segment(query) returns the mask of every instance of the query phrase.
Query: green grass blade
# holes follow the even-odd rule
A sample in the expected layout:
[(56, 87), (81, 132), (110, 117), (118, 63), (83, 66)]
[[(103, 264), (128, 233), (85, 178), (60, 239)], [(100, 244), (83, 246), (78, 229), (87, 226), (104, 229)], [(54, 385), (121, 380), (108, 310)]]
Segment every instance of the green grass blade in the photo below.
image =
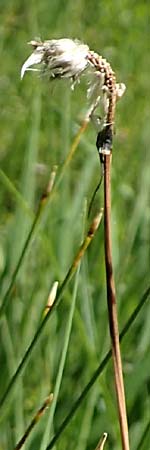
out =
[[(102, 361), (93, 374), (90, 380), (87, 384), (83, 390), (81, 394), (73, 405), (71, 409), (64, 420), (63, 421), (56, 433), (48, 445), (46, 450), (49, 450), (53, 448), (53, 447), (56, 443), (76, 412), (81, 405), (81, 404), (92, 387), (105, 368), (112, 355), (112, 353), (110, 349), (105, 356)], [(131, 326), (134, 322), (150, 295), (150, 287), (148, 287), (148, 288), (143, 295), (138, 305), (133, 312), (124, 327), (121, 333), (120, 334), (120, 341), (123, 341), (122, 340), (127, 333)]]
[(64, 291), (67, 285), (71, 279), (77, 268), (79, 264), (81, 259), (92, 240), (102, 218), (102, 210), (99, 215), (94, 219), (85, 239), (73, 261), (72, 265), (68, 271), (64, 280), (58, 289), (56, 298), (51, 308), (41, 323), (32, 341), (24, 355), (24, 356), (10, 382), (0, 402), (0, 408), (2, 408), (10, 395), (15, 385), (17, 380), (24, 370), (28, 360), (36, 346), (49, 319), (51, 315), (55, 309), (58, 305), (62, 297)]
[(63, 374), (69, 343), (71, 332), (74, 313), (76, 301), (78, 285), (79, 281), (80, 264), (79, 264), (76, 275), (75, 280), (74, 288), (71, 305), (68, 321), (66, 328), (63, 346), (62, 354), (59, 366), (55, 385), (53, 394), (54, 394), (53, 402), (52, 403), (49, 416), (44, 434), (43, 438), (41, 443), (40, 450), (44, 450), (47, 446), (51, 431), (57, 402)]

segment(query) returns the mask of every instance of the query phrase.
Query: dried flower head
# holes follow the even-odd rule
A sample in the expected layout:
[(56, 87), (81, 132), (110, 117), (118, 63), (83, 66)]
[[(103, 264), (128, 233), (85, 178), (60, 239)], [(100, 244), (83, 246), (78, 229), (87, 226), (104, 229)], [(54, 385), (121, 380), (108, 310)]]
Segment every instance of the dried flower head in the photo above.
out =
[[(115, 76), (109, 63), (101, 56), (90, 50), (88, 46), (79, 41), (66, 38), (61, 39), (47, 40), (43, 42), (34, 40), (30, 42), (34, 50), (33, 52), (25, 62), (21, 69), (21, 80), (27, 70), (38, 71), (48, 74), (49, 79), (59, 78), (58, 79), (64, 78), (71, 79), (73, 88), (75, 82), (80, 80), (81, 75), (86, 72), (89, 78), (87, 93), (87, 95), (89, 102), (89, 117), (94, 118), (97, 128), (100, 129), (109, 122), (108, 117), (108, 111), (110, 102), (110, 98), (112, 98), (112, 90), (115, 90), (115, 98), (118, 99), (122, 96), (125, 90), (125, 85), (122, 83), (116, 84)], [(101, 116), (95, 116), (95, 111), (100, 104), (101, 106)], [(34, 68), (33, 65), (40, 65), (40, 68)]]
[(23, 78), (24, 74), (27, 70), (38, 70), (30, 67), (37, 64), (41, 64), (44, 72), (47, 72), (50, 78), (70, 78), (74, 80), (78, 79), (81, 74), (86, 69), (89, 64), (87, 56), (88, 56), (89, 49), (88, 46), (83, 44), (77, 40), (73, 40), (65, 38), (64, 39), (52, 40), (48, 40), (43, 42), (39, 41), (32, 41), (29, 43), (33, 46), (34, 52), (30, 56), (25, 62), (22, 67), (21, 72), (21, 78)]

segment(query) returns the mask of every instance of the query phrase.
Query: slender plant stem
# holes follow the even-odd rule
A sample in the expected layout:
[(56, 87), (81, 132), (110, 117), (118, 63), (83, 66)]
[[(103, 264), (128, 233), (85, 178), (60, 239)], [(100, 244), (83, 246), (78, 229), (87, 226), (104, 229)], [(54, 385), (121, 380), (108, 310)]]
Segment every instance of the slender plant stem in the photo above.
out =
[(116, 390), (118, 406), (119, 415), (120, 427), (122, 442), (122, 450), (129, 450), (129, 444), (128, 427), (127, 418), (125, 397), (123, 377), (121, 356), (119, 340), (118, 320), (117, 315), (117, 311), (116, 298), (114, 278), (113, 274), (112, 257), (111, 232), (111, 183), (110, 178), (111, 158), (111, 154), (107, 155), (104, 155), (104, 229), (105, 251), (106, 278), (107, 286), (107, 299), (109, 320), (109, 324), (112, 346), (112, 355), (114, 367), (114, 371)]
[[(80, 141), (82, 135), (86, 129), (90, 120), (90, 116), (93, 110), (89, 109), (83, 122), (79, 130), (74, 139), (69, 152), (61, 168), (60, 173), (54, 186), (54, 178), (52, 183), (49, 187), (49, 190), (45, 190), (41, 198), (38, 206), (37, 211), (30, 229), (26, 239), (19, 258), (15, 268), (9, 285), (3, 298), (2, 303), (0, 307), (0, 319), (5, 311), (9, 301), (13, 288), (16, 279), (21, 266), (32, 238), (33, 235), (38, 222), (39, 222), (43, 208), (50, 198), (52, 199), (64, 175), (64, 173), (71, 160), (72, 159)], [(53, 177), (53, 171), (52, 174)], [(5, 180), (4, 176), (3, 177)]]
[(64, 174), (74, 155), (80, 142), (82, 134), (84, 133), (90, 121), (93, 108), (89, 108), (83, 121), (72, 143), (68, 154), (61, 167), (60, 172), (57, 179), (52, 193), (52, 198), (55, 194), (55, 193), (59, 186), (61, 181), (62, 181)]
[[(112, 355), (112, 353), (111, 349), (110, 349), (94, 372), (88, 383), (86, 385), (80, 395), (74, 403), (71, 408), (67, 415), (63, 420), (54, 436), (53, 437), (50, 442), (46, 449), (47, 450), (48, 450), (52, 449), (60, 437), (82, 403), (85, 399), (90, 390), (93, 386), (103, 371), (110, 359)], [(121, 342), (133, 324), (140, 312), (143, 307), (150, 296), (150, 285), (144, 293), (139, 303), (129, 318), (122, 330), (119, 336), (119, 338), (120, 342)]]
[(67, 285), (73, 276), (85, 252), (90, 244), (101, 221), (103, 214), (102, 209), (99, 214), (94, 218), (85, 238), (76, 255), (67, 273), (65, 278), (62, 283), (58, 288), (56, 298), (50, 309), (42, 321), (34, 336), (34, 337), (26, 351), (19, 365), (11, 379), (0, 401), (0, 408), (2, 409), (6, 401), (10, 395), (15, 385), (18, 378), (23, 372), (28, 361), (39, 340), (46, 325), (52, 313), (61, 300), (63, 293)]
[(105, 443), (107, 439), (107, 435), (108, 436), (106, 432), (104, 433), (103, 434), (95, 450), (103, 450), (104, 448)]
[(53, 394), (50, 394), (44, 402), (42, 406), (37, 412), (29, 425), (26, 430), (24, 434), (15, 447), (14, 450), (20, 450), (26, 441), (32, 430), (37, 423), (41, 418), (45, 412), (48, 407), (51, 403), (53, 399)]
[[(62, 381), (63, 374), (66, 361), (69, 344), (71, 333), (76, 302), (78, 289), (79, 279), (79, 275), (81, 266), (81, 262), (80, 262), (77, 269), (75, 277), (74, 287), (73, 291), (71, 304), (69, 313), (68, 320), (65, 331), (64, 338), (59, 366), (57, 372), (56, 380), (55, 383), (53, 391), (53, 400), (49, 415), (42, 438), (41, 444), (39, 450), (44, 450), (48, 444), (49, 438), (51, 434), (51, 430), (55, 414), (60, 388)], [(83, 228), (81, 242), (83, 241), (83, 240), (85, 228), (86, 210), (87, 210), (86, 205), (85, 203), (84, 212)]]
[(89, 110), (86, 115), (86, 116), (83, 121), (76, 135), (70, 148), (70, 150), (61, 168), (61, 174), (59, 179), (59, 183), (60, 182), (64, 172), (66, 168), (69, 164), (73, 157), (76, 150), (78, 146), (82, 135), (85, 131), (87, 127), (90, 120), (90, 118), (91, 110)]
[[(128, 428), (126, 408), (122, 367), (119, 339), (117, 312), (115, 288), (113, 273), (112, 259), (111, 230), (111, 185), (110, 170), (111, 164), (112, 144), (115, 115), (116, 101), (117, 97), (116, 80), (115, 74), (108, 62), (104, 61), (103, 66), (105, 74), (105, 84), (107, 92), (109, 92), (109, 100), (106, 121), (102, 130), (99, 131), (96, 143), (100, 156), (100, 160), (103, 165), (104, 171), (104, 221), (105, 259), (106, 272), (107, 294), (108, 314), (112, 348), (112, 354), (114, 366), (114, 373), (116, 390), (119, 416), (122, 445), (122, 450), (129, 450), (129, 443)], [(101, 73), (102, 68), (102, 59), (96, 54), (90, 53), (89, 58), (92, 64), (97, 67)]]
[[(119, 338), (116, 299), (114, 278), (113, 275), (111, 239), (111, 183), (110, 172), (111, 162), (112, 144), (115, 115), (116, 102), (117, 96), (116, 79), (115, 74), (107, 61), (103, 61), (103, 67), (105, 75), (105, 84), (107, 92), (109, 92), (109, 97), (106, 121), (102, 130), (99, 131), (96, 144), (100, 155), (100, 160), (103, 164), (104, 172), (104, 223), (105, 259), (106, 272), (107, 294), (109, 324), (112, 346), (112, 354), (114, 366), (114, 373), (116, 390), (119, 416), (122, 445), (122, 450), (129, 450), (129, 442), (127, 418), (125, 397), (122, 367)], [(97, 67), (101, 73), (102, 68), (102, 60), (98, 55), (91, 52), (89, 58), (92, 64)]]

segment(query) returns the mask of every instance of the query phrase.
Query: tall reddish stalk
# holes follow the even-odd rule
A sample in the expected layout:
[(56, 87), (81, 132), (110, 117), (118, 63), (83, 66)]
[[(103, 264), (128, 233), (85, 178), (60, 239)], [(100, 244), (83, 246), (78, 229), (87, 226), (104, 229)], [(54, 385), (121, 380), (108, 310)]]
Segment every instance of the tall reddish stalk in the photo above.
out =
[[(106, 279), (107, 287), (107, 299), (109, 324), (112, 348), (112, 353), (114, 369), (114, 374), (119, 416), (120, 427), (122, 443), (122, 450), (129, 450), (129, 441), (127, 417), (125, 396), (123, 376), (119, 337), (119, 333), (116, 298), (115, 285), (113, 273), (112, 254), (111, 225), (111, 173), (110, 175), (111, 168), (112, 150), (113, 128), (115, 115), (116, 99), (117, 96), (115, 75), (112, 70), (110, 65), (105, 60), (103, 67), (105, 74), (105, 85), (109, 92), (109, 103), (105, 127), (99, 132), (97, 139), (97, 147), (100, 155), (100, 159), (103, 165), (104, 171), (104, 230), (105, 252)], [(97, 66), (99, 58), (95, 57)], [(101, 59), (100, 61), (100, 71), (101, 69)]]
[(123, 377), (121, 356), (119, 340), (118, 320), (117, 315), (117, 311), (116, 296), (112, 262), (112, 256), (111, 233), (111, 186), (110, 175), (111, 159), (111, 155), (105, 155), (104, 158), (104, 214), (105, 254), (106, 275), (107, 289), (107, 300), (109, 320), (109, 324), (112, 346), (112, 353), (114, 368), (114, 373), (118, 406), (119, 417), (122, 442), (122, 450), (129, 450), (129, 444), (128, 427), (127, 418), (125, 397)]
[(112, 353), (114, 368), (114, 374), (118, 407), (120, 427), (122, 443), (122, 450), (129, 450), (129, 443), (128, 428), (126, 407), (124, 387), (122, 365), (119, 338), (119, 331), (117, 313), (116, 295), (114, 278), (113, 274), (112, 255), (111, 226), (111, 175), (110, 175), (112, 151), (112, 144), (116, 102), (117, 96), (121, 96), (118, 89), (119, 85), (116, 85), (116, 80), (115, 75), (109, 63), (94, 52), (89, 52), (89, 58), (90, 62), (99, 72), (104, 74), (104, 84), (103, 88), (108, 94), (108, 107), (106, 121), (102, 130), (98, 133), (97, 140), (97, 146), (100, 156), (100, 160), (103, 165), (104, 173), (104, 230), (105, 252), (106, 279), (107, 287), (107, 299), (109, 323), (112, 349)]

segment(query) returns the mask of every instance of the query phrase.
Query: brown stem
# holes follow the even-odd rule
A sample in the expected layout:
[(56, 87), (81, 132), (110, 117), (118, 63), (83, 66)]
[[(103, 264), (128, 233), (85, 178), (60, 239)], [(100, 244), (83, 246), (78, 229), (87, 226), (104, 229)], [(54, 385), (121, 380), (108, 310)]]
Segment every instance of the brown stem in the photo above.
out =
[(122, 450), (129, 450), (129, 443), (128, 428), (126, 408), (122, 367), (119, 339), (117, 311), (116, 298), (114, 278), (113, 274), (112, 257), (111, 232), (111, 185), (110, 178), (111, 158), (111, 154), (109, 155), (104, 155), (104, 216), (105, 250), (106, 280), (107, 284), (107, 298), (109, 321), (110, 332), (112, 344), (112, 353), (114, 368), (115, 382), (117, 398), (119, 415), (120, 426), (122, 442)]
[(45, 411), (47, 408), (51, 403), (53, 399), (53, 394), (50, 394), (44, 402), (42, 406), (37, 412), (29, 425), (26, 430), (24, 434), (20, 440), (17, 445), (16, 445), (14, 450), (20, 450), (26, 441), (27, 439), (34, 427), (41, 418), (45, 412)]
[(117, 93), (116, 88), (116, 77), (109, 63), (101, 57), (93, 52), (89, 52), (89, 60), (100, 72), (105, 74), (104, 83), (109, 93), (109, 103), (106, 121), (106, 123), (102, 131), (99, 132), (96, 143), (100, 156), (100, 160), (103, 164), (104, 168), (104, 216), (105, 252), (106, 277), (107, 285), (107, 298), (109, 321), (109, 325), (112, 344), (112, 354), (114, 366), (114, 372), (117, 398), (119, 415), (120, 426), (122, 442), (122, 450), (129, 450), (129, 443), (128, 428), (126, 408), (122, 367), (119, 338), (117, 311), (115, 287), (113, 273), (111, 239), (111, 182), (110, 178), (111, 156), (111, 152), (116, 104)]

